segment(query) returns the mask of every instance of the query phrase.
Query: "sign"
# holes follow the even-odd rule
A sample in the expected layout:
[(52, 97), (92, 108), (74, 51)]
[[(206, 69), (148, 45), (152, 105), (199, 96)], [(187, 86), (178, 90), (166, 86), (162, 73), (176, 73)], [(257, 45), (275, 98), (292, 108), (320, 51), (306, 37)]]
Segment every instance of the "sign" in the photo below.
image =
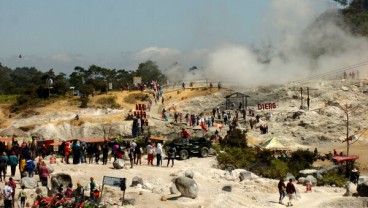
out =
[(140, 77), (133, 77), (133, 83), (134, 85), (138, 85), (142, 83), (142, 78)]
[(258, 110), (269, 110), (276, 109), (276, 103), (265, 103), (261, 104), (258, 104)]
[(126, 178), (120, 178), (116, 177), (104, 176), (103, 181), (103, 185), (107, 185), (119, 187), (122, 187), (123, 184), (125, 188)]

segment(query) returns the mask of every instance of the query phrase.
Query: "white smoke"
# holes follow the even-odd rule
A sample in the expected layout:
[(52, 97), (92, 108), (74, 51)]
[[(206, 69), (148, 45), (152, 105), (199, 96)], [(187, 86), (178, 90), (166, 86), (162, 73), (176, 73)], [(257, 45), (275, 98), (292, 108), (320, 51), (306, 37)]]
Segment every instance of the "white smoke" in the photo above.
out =
[[(337, 10), (329, 13), (329, 17), (319, 23), (314, 22), (320, 15), (327, 10), (327, 6), (326, 1), (314, 0), (279, 0), (273, 1), (269, 16), (266, 17), (265, 22), (271, 24), (264, 24), (266, 31), (273, 31), (272, 34), (276, 37), (269, 52), (270, 59), (268, 63), (261, 63), (258, 56), (250, 47), (245, 45), (227, 44), (217, 48), (213, 52), (208, 55), (205, 72), (211, 80), (221, 80), (230, 81), (247, 86), (251, 86), (263, 84), (277, 84), (300, 79), (317, 73), (321, 73), (362, 62), (368, 60), (368, 58), (364, 55), (368, 44), (365, 38), (356, 37), (335, 25), (340, 22)], [(325, 8), (321, 3), (325, 3)]]

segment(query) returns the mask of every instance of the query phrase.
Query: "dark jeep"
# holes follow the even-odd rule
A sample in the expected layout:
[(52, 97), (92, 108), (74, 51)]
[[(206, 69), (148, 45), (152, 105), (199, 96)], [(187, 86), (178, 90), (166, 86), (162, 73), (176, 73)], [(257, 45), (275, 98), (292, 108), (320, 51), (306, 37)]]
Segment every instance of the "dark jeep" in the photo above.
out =
[(172, 141), (172, 144), (174, 144), (176, 149), (177, 154), (178, 154), (180, 159), (184, 160), (189, 158), (189, 156), (196, 155), (198, 155), (202, 157), (206, 157), (209, 155), (209, 151), (212, 145), (211, 141), (206, 139), (207, 138), (192, 138), (188, 139), (182, 138), (177, 138)]

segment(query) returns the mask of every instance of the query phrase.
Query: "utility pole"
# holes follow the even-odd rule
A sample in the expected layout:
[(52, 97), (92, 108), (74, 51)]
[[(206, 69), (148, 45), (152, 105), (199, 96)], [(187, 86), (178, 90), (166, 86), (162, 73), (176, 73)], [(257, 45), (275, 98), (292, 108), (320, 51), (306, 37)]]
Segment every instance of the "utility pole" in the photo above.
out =
[[(303, 109), (304, 104), (302, 103), (304, 102), (303, 99), (303, 86), (302, 88), (301, 86), (299, 90), (290, 90), (293, 91), (300, 91), (300, 100), (301, 102), (300, 109)], [(318, 90), (316, 89), (310, 89), (308, 86), (307, 88), (307, 106), (309, 111), (310, 107), (310, 91), (313, 90)]]

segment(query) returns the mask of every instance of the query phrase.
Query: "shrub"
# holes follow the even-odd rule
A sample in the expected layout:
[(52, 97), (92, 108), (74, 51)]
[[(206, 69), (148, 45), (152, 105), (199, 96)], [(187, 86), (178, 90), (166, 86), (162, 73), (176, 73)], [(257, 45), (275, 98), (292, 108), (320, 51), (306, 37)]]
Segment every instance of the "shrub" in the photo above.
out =
[(221, 150), (221, 146), (217, 143), (212, 143), (212, 147), (217, 153), (218, 154), (219, 154)]
[(218, 163), (220, 166), (225, 165), (225, 166), (230, 165), (232, 165), (237, 168), (248, 168), (250, 164), (252, 164), (256, 159), (256, 152), (251, 148), (228, 147), (227, 147), (224, 152), (219, 153), (217, 157)]
[(245, 133), (242, 130), (238, 129), (234, 129), (233, 131), (229, 131), (222, 142), (222, 143), (224, 146), (237, 147), (247, 147), (247, 142)]
[(118, 108), (122, 107), (116, 102), (117, 97), (115, 96), (107, 96), (109, 97), (104, 97), (100, 98), (96, 101), (97, 103), (102, 105), (111, 107), (112, 108)]
[(348, 180), (347, 179), (344, 175), (339, 175), (337, 171), (338, 170), (333, 170), (326, 172), (323, 174), (323, 178), (318, 180), (317, 183), (317, 185), (321, 186), (326, 185), (333, 185), (333, 184), (339, 187), (344, 187), (344, 186)]
[(298, 175), (300, 170), (306, 169), (310, 167), (313, 163), (314, 161), (314, 157), (313, 153), (307, 150), (297, 150), (291, 154), (291, 156), (288, 162), (288, 165), (290, 172), (296, 176)]
[(87, 108), (88, 106), (88, 101), (89, 101), (88, 97), (82, 97), (80, 98), (81, 102), (80, 108)]
[(145, 99), (146, 94), (142, 93), (133, 93), (131, 94), (130, 94), (124, 98), (124, 102), (126, 102), (130, 104), (134, 104), (138, 102), (136, 101), (144, 101)]

